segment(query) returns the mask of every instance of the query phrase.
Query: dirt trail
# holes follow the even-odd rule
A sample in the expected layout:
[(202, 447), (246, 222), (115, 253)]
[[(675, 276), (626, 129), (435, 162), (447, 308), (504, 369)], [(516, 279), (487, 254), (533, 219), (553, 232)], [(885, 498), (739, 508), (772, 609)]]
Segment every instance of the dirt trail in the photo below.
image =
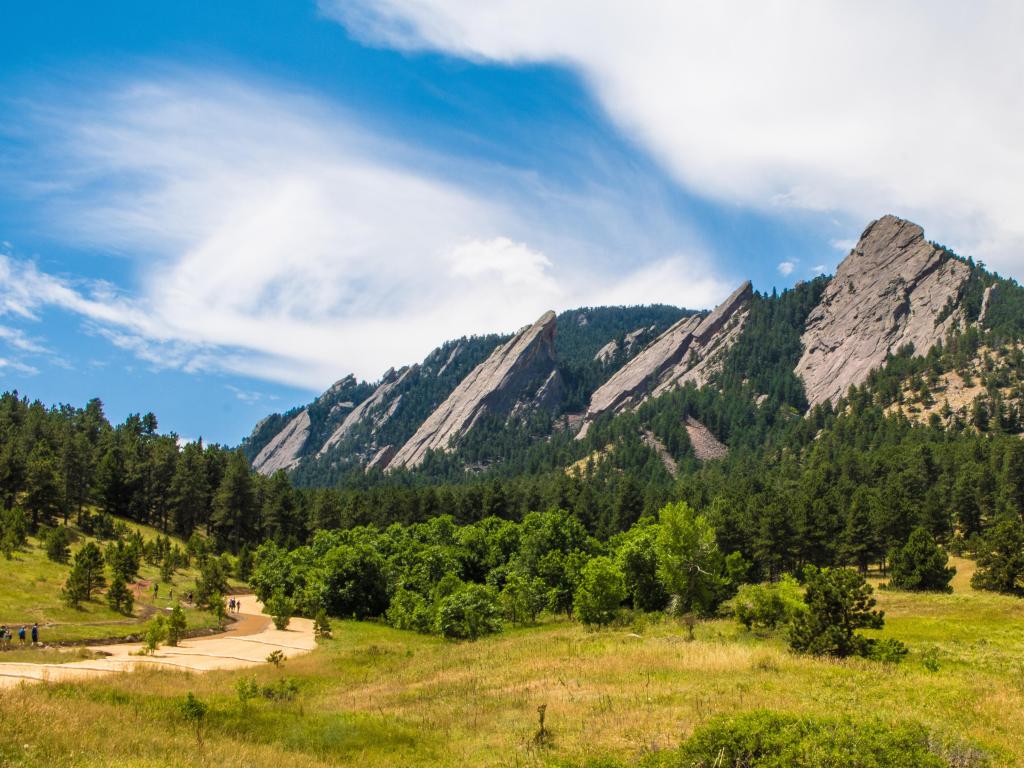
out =
[(243, 596), (244, 610), (238, 614), (239, 618), (227, 631), (219, 635), (182, 641), (177, 647), (162, 646), (154, 654), (147, 656), (134, 655), (143, 647), (141, 643), (90, 646), (91, 650), (108, 655), (100, 658), (62, 664), (0, 663), (0, 688), (11, 687), (23, 682), (44, 681), (70, 681), (94, 678), (98, 675), (129, 671), (139, 668), (159, 666), (190, 671), (204, 671), (242, 668), (264, 663), (271, 651), (280, 650), (288, 658), (311, 651), (316, 647), (312, 620), (293, 618), (287, 630), (279, 631), (274, 628), (269, 617), (261, 613), (262, 605), (252, 596)]

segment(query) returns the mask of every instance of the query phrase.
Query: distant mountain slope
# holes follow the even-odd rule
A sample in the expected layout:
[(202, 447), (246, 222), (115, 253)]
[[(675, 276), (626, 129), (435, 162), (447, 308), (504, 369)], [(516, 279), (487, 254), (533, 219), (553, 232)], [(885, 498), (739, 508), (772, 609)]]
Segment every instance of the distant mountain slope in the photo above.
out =
[[(545, 315), (513, 336), (468, 337), (441, 345), (420, 364), (388, 371), (374, 386), (346, 377), (308, 406), (262, 420), (243, 445), (254, 466), (264, 474), (285, 468), (299, 484), (376, 483), (364, 473), (381, 469), (401, 476), (400, 482), (455, 480), (469, 472), (531, 473), (603, 461), (630, 461), (654, 475), (678, 475), (698, 461), (713, 461), (740, 446), (751, 450), (818, 404), (836, 405), (854, 386), (884, 386), (890, 396), (908, 384), (881, 383), (886, 366), (929, 353), (956, 336), (1000, 328), (1016, 339), (1024, 329), (1020, 287), (925, 239), (921, 227), (894, 216), (884, 216), (868, 226), (832, 278), (821, 277), (779, 294), (759, 294), (746, 281), (711, 312), (698, 313), (664, 305), (584, 308)], [(1006, 385), (1003, 399), (1015, 397), (1015, 387)], [(696, 453), (690, 443), (696, 435), (702, 445)]]

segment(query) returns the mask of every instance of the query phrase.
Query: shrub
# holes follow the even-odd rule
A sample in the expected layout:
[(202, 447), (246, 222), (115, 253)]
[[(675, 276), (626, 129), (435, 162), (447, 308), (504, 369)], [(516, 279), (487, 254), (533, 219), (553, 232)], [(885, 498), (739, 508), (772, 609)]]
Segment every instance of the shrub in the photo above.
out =
[(43, 538), (43, 543), (47, 558), (55, 563), (66, 564), (70, 559), (70, 553), (71, 533), (65, 526), (58, 526), (47, 531)]
[(163, 615), (157, 615), (150, 623), (147, 627), (144, 637), (144, 647), (143, 652), (147, 654), (152, 654), (167, 637), (167, 622)]
[(580, 581), (574, 597), (574, 609), (581, 622), (592, 625), (607, 625), (614, 619), (626, 595), (625, 581), (622, 572), (615, 563), (604, 556), (591, 559), (583, 568), (580, 575)]
[[(824, 718), (792, 715), (767, 711), (755, 711), (738, 715), (719, 717), (699, 728), (677, 751), (651, 758), (643, 765), (670, 768), (710, 768), (714, 766), (741, 766), (745, 768), (828, 768), (834, 766), (870, 766), (874, 768), (943, 768), (948, 765), (939, 742), (921, 726), (913, 723), (889, 724), (879, 720), (855, 720), (848, 718)], [(984, 765), (983, 758), (978, 756), (970, 765)]]
[(539, 577), (532, 578), (516, 573), (509, 575), (499, 595), (499, 602), (505, 619), (514, 624), (522, 624), (535, 621), (547, 602), (547, 586)]
[(396, 592), (386, 613), (386, 619), (390, 625), (397, 629), (410, 630), (426, 634), (432, 632), (436, 624), (436, 616), (433, 604), (418, 593), (405, 589), (400, 589)]
[(758, 629), (773, 630), (792, 621), (796, 615), (806, 609), (798, 582), (788, 574), (782, 577), (778, 583), (750, 584), (742, 585), (731, 603), (734, 614), (738, 622), (749, 630)]
[(187, 621), (183, 610), (180, 605), (175, 605), (168, 618), (167, 625), (167, 643), (171, 646), (177, 646), (178, 642), (183, 638), (187, 628)]
[(894, 638), (884, 638), (869, 641), (867, 656), (873, 660), (888, 663), (899, 663), (907, 656), (908, 650), (905, 644)]
[(314, 620), (314, 633), (316, 638), (322, 640), (332, 639), (332, 627), (328, 616), (325, 610), (321, 609), (317, 613)]
[(907, 542), (903, 547), (895, 549), (891, 556), (892, 569), (889, 587), (912, 591), (927, 591), (952, 592), (950, 582), (956, 572), (956, 567), (947, 567), (948, 556), (924, 527), (917, 527), (912, 532)]
[(502, 627), (499, 608), (492, 590), (485, 586), (477, 584), (468, 584), (455, 593), (444, 598), (439, 602), (437, 616), (437, 628), (441, 635), (449, 639), (465, 639), (474, 640), (481, 636), (501, 631)]
[(277, 590), (266, 603), (266, 610), (272, 617), (275, 628), (279, 630), (285, 630), (288, 626), (295, 609), (294, 601), (290, 598), (286, 596), (282, 590)]
[(208, 710), (208, 705), (196, 698), (192, 692), (189, 692), (184, 700), (179, 703), (179, 709), (184, 719), (194, 726), (197, 743), (202, 744), (202, 725)]
[(790, 645), (796, 651), (810, 654), (840, 657), (869, 654), (871, 642), (854, 631), (861, 628), (881, 628), (884, 622), (884, 612), (874, 610), (873, 590), (861, 574), (845, 568), (817, 568), (809, 565), (805, 570), (806, 589), (804, 599), (807, 610), (796, 615), (791, 626)]
[(11, 559), (14, 552), (24, 546), (27, 541), (28, 529), (28, 518), (24, 511), (17, 507), (6, 509), (0, 508), (0, 549), (7, 559)]

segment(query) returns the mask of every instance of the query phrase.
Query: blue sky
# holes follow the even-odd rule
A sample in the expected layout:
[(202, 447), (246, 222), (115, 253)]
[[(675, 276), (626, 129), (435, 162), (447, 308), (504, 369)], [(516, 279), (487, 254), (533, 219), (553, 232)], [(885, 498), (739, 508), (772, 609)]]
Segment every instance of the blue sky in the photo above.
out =
[(1022, 12), (1012, 3), (797, 4), (555, 3), (422, 0), (249, 2), (36, 2), (0, 12), (0, 383), (47, 402), (77, 403), (99, 395), (112, 418), (153, 409), (165, 431), (234, 444), (266, 413), (304, 402), (349, 371), (373, 381), (388, 367), (419, 360), (438, 343), (464, 333), (514, 330), (545, 311), (589, 304), (662, 302), (709, 307), (748, 277), (763, 291), (834, 268), (868, 220), (891, 211), (919, 221), (930, 236), (1017, 277), (1021, 267), (1024, 109), (1014, 96), (1024, 75)]

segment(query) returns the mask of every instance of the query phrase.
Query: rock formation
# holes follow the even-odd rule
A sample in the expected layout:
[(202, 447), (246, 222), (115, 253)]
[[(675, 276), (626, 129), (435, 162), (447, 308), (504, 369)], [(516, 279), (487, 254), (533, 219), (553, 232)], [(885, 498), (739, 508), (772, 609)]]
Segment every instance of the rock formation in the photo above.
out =
[(497, 348), (461, 382), (449, 396), (420, 426), (416, 432), (398, 451), (388, 464), (388, 469), (419, 466), (428, 450), (447, 450), (452, 442), (465, 434), (485, 415), (510, 416), (520, 403), (532, 401), (536, 407), (551, 407), (557, 399), (560, 387), (555, 366), (555, 313), (549, 311), (531, 326), (524, 328), (509, 341)]
[(402, 394), (392, 397), (392, 393), (410, 376), (417, 372), (418, 366), (402, 367), (398, 372), (392, 368), (385, 373), (376, 389), (370, 396), (351, 411), (328, 438), (318, 452), (317, 456), (323, 456), (361, 423), (370, 421), (374, 429), (379, 429), (395, 412), (400, 404)]
[(578, 436), (583, 436), (591, 422), (604, 413), (621, 411), (636, 406), (651, 393), (660, 394), (671, 388), (691, 381), (698, 386), (703, 385), (714, 371), (720, 368), (724, 353), (738, 337), (745, 319), (752, 294), (751, 284), (747, 280), (732, 295), (706, 316), (694, 315), (681, 320), (667, 330), (594, 392), (584, 418), (584, 425)]
[(803, 379), (810, 405), (839, 400), (851, 385), (863, 383), (872, 369), (880, 367), (887, 355), (910, 343), (918, 354), (923, 354), (963, 320), (963, 312), (955, 303), (970, 272), (968, 267), (925, 240), (921, 227), (889, 214), (868, 225), (859, 242), (839, 266), (816, 308), (808, 315), (802, 339), (804, 352), (795, 370)]
[(719, 441), (704, 424), (691, 417), (687, 417), (685, 426), (695, 457), (701, 461), (721, 459), (728, 455), (728, 447)]
[(303, 448), (309, 436), (311, 422), (308, 410), (304, 408), (300, 413), (290, 420), (285, 427), (273, 437), (254, 459), (252, 463), (254, 469), (264, 475), (270, 475), (280, 469), (289, 470), (295, 466), (301, 457)]

